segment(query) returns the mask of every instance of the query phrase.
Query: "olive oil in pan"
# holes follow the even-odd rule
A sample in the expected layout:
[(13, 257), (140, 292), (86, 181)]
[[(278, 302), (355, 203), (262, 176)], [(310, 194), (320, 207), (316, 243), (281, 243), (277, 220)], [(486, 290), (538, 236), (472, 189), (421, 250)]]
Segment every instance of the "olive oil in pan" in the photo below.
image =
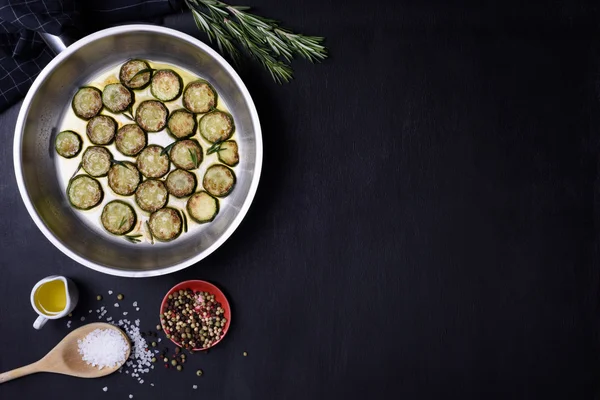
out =
[[(97, 178), (104, 191), (104, 197), (102, 203), (90, 210), (85, 211), (73, 210), (86, 224), (99, 233), (127, 243), (122, 237), (112, 235), (103, 229), (100, 218), (104, 205), (113, 200), (118, 199), (126, 202), (135, 208), (138, 219), (136, 226), (128, 235), (142, 235), (142, 242), (134, 245), (139, 246), (150, 243), (146, 222), (149, 218), (149, 213), (142, 211), (135, 202), (135, 196), (121, 196), (116, 194), (109, 188), (106, 176)], [(65, 196), (68, 184), (80, 164), (83, 153), (88, 146), (93, 146), (86, 134), (87, 121), (78, 118), (74, 113), (70, 103), (65, 105), (59, 131), (72, 130), (78, 133), (83, 141), (82, 151), (76, 158), (68, 159), (56, 155), (56, 166), (60, 187)], [(197, 190), (202, 190), (202, 179), (207, 168), (212, 165), (219, 162), (217, 152), (206, 156), (206, 151), (211, 145), (197, 132), (191, 139), (197, 140), (203, 148), (204, 158), (198, 169), (190, 171), (195, 174), (198, 182)], [(101, 90), (108, 84), (119, 82), (119, 72), (122, 62), (109, 69), (100, 73), (89, 82), (88, 86), (94, 86)], [(202, 229), (211, 224), (197, 224), (190, 219), (186, 209), (187, 197), (180, 199), (170, 195), (167, 206), (175, 208), (186, 213), (188, 229), (188, 234)], [(171, 69), (180, 75), (184, 85), (203, 77), (170, 64), (148, 61), (153, 69)], [(147, 134), (148, 140), (148, 145), (153, 144), (165, 147), (175, 141), (164, 129), (159, 132)], [(132, 107), (134, 116), (138, 105), (145, 100), (156, 100), (150, 91), (150, 84), (144, 90), (134, 90), (135, 102)], [(117, 122), (119, 128), (127, 124), (135, 123), (122, 114), (114, 114), (103, 108), (101, 114), (112, 116)], [(135, 157), (126, 157), (118, 151), (113, 143), (105, 147), (112, 153), (115, 160), (130, 161), (135, 163)], [(182, 102), (182, 95), (176, 100), (164, 103), (170, 112), (183, 107)], [(229, 112), (221, 96), (218, 96), (217, 109)], [(227, 197), (219, 200), (221, 211), (228, 204)], [(243, 157), (243, 150), (238, 140), (240, 157)], [(237, 133), (233, 133), (232, 140), (236, 139)], [(85, 174), (81, 168), (77, 174)], [(171, 162), (171, 170), (176, 169)], [(203, 115), (196, 116), (197, 120)]]

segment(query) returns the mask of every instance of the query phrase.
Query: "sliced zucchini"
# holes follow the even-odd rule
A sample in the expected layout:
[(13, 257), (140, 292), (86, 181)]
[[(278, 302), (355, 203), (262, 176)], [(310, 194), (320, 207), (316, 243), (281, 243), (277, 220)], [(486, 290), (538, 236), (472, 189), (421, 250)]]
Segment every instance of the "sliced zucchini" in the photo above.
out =
[(121, 161), (117, 162), (113, 162), (113, 164), (110, 168), (108, 174), (108, 186), (117, 194), (125, 196), (128, 196), (133, 194), (137, 188), (140, 182), (140, 174), (136, 167), (133, 163), (126, 161)]
[(157, 132), (163, 129), (166, 125), (168, 114), (168, 110), (162, 102), (153, 100), (148, 100), (141, 103), (136, 110), (136, 121), (141, 128), (148, 132)]
[(91, 176), (96, 177), (106, 176), (111, 166), (112, 155), (108, 149), (100, 146), (91, 146), (86, 149), (83, 155), (81, 164), (83, 169)]
[(238, 144), (234, 141), (226, 141), (221, 143), (220, 148), (217, 152), (219, 161), (229, 166), (236, 166), (239, 162)]
[(169, 133), (178, 139), (183, 139), (191, 136), (195, 134), (197, 124), (196, 120), (195, 115), (191, 113), (184, 109), (179, 109), (172, 112), (168, 120), (167, 127)]
[(174, 100), (180, 96), (183, 88), (183, 82), (180, 76), (172, 70), (168, 69), (156, 71), (151, 82), (151, 92), (153, 96), (159, 100), (166, 102)]
[(130, 89), (143, 89), (149, 84), (152, 76), (152, 71), (150, 66), (147, 61), (139, 59), (132, 59), (123, 64), (120, 70), (119, 77), (121, 84)]
[(101, 202), (104, 193), (100, 184), (97, 180), (87, 175), (78, 175), (70, 181), (67, 190), (67, 194), (69, 201), (73, 207), (83, 210), (87, 210), (93, 208)]
[(140, 172), (147, 178), (159, 178), (165, 175), (169, 171), (170, 165), (169, 158), (166, 154), (162, 154), (163, 150), (163, 147), (156, 145), (150, 145), (143, 150), (137, 157), (137, 166)]
[(234, 131), (234, 124), (233, 119), (229, 114), (218, 110), (216, 110), (206, 114), (200, 119), (199, 126), (200, 133), (208, 142), (215, 143), (227, 140), (231, 137)]
[(134, 100), (132, 92), (126, 87), (120, 83), (113, 83), (115, 84), (110, 84), (105, 87), (102, 94), (102, 101), (105, 107), (109, 110), (114, 113), (120, 113), (128, 109), (132, 105)]
[(205, 191), (200, 191), (191, 196), (188, 200), (186, 208), (189, 214), (192, 219), (199, 223), (205, 223), (214, 220), (219, 211), (219, 200)]
[(146, 146), (147, 142), (146, 133), (136, 124), (128, 124), (121, 127), (117, 132), (115, 140), (115, 144), (118, 151), (127, 156), (136, 156)]
[(135, 211), (129, 204), (119, 200), (115, 200), (106, 204), (103, 209), (101, 216), (101, 222), (105, 229), (109, 232), (116, 235), (122, 235), (128, 233), (134, 228), (137, 218)]
[(159, 241), (167, 242), (176, 238), (181, 234), (182, 228), (182, 220), (179, 211), (172, 208), (166, 207), (152, 213), (149, 219), (149, 226), (152, 236)]
[(187, 171), (180, 169), (176, 169), (171, 171), (167, 177), (165, 182), (168, 192), (174, 196), (179, 198), (188, 196), (193, 193), (195, 189), (197, 184), (196, 175)]
[(203, 160), (203, 152), (201, 147), (196, 140), (187, 139), (176, 142), (177, 143), (170, 149), (170, 156), (171, 160), (176, 167), (187, 170), (196, 169)]
[(164, 207), (168, 200), (168, 192), (163, 182), (155, 179), (148, 179), (139, 185), (135, 193), (135, 198), (136, 202), (141, 209), (148, 212), (154, 212)]
[(183, 95), (183, 106), (193, 113), (205, 113), (215, 108), (217, 104), (217, 93), (211, 85), (206, 80), (197, 80), (188, 84), (185, 89)]
[(224, 197), (228, 195), (233, 189), (236, 182), (236, 178), (233, 170), (223, 165), (217, 164), (208, 168), (203, 179), (203, 185), (205, 190), (213, 196)]
[(67, 130), (68, 131), (63, 131), (58, 134), (55, 141), (55, 148), (57, 153), (61, 156), (65, 158), (72, 158), (79, 154), (81, 150), (82, 146), (82, 139), (77, 133), (73, 131)]
[(99, 113), (103, 106), (102, 99), (102, 92), (98, 89), (94, 87), (83, 87), (78, 90), (73, 99), (72, 106), (75, 114), (80, 118), (87, 120), (95, 116)]
[(112, 117), (104, 115), (98, 115), (89, 120), (86, 129), (87, 135), (90, 140), (93, 144), (102, 145), (110, 144), (114, 138), (117, 128), (117, 123)]

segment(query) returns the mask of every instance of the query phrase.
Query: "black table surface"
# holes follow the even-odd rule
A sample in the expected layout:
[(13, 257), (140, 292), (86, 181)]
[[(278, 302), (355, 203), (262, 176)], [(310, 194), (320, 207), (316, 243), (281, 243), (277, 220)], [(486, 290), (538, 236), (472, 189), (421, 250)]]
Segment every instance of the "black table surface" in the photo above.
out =
[[(325, 35), (332, 57), (318, 66), (296, 61), (297, 79), (289, 85), (276, 86), (262, 69), (247, 63), (238, 68), (257, 104), (263, 127), (265, 154), (262, 181), (250, 212), (234, 235), (209, 258), (177, 274), (141, 280), (112, 277), (84, 268), (55, 249), (31, 221), (17, 191), (12, 164), (12, 138), (18, 105), (0, 117), (0, 129), (5, 142), (0, 148), (0, 266), (0, 371), (5, 371), (37, 360), (68, 332), (65, 320), (51, 321), (39, 332), (31, 327), (35, 315), (29, 303), (30, 289), (42, 277), (56, 273), (72, 277), (80, 287), (82, 300), (73, 317), (73, 328), (82, 324), (79, 317), (98, 306), (94, 296), (102, 293), (111, 312), (116, 312), (107, 290), (125, 294), (124, 305), (146, 330), (156, 325), (160, 298), (174, 283), (193, 278), (210, 280), (226, 290), (233, 305), (232, 328), (223, 342), (210, 353), (193, 355), (182, 373), (160, 367), (145, 376), (143, 385), (122, 373), (93, 381), (42, 373), (0, 386), (0, 399), (69, 398), (103, 399), (154, 398), (254, 399), (395, 398), (436, 399), (441, 398), (580, 399), (597, 397), (600, 372), (598, 336), (599, 297), (598, 240), (600, 109), (597, 92), (599, 27), (596, 8), (570, 2), (553, 2), (545, 7), (458, 7), (439, 2), (373, 2), (256, 0), (258, 11), (304, 32)], [(199, 367), (205, 371), (201, 379), (193, 374)], [(137, 300), (141, 310), (135, 311), (131, 303)]]

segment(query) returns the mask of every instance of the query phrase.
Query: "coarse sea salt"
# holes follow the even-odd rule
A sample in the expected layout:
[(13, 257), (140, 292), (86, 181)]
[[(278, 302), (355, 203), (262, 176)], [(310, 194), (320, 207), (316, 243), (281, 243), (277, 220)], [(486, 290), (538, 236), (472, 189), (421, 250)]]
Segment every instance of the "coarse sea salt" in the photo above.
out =
[(82, 356), (82, 360), (88, 364), (101, 369), (108, 367), (114, 367), (125, 362), (128, 348), (128, 344), (120, 333), (112, 329), (96, 329), (78, 341), (78, 351)]

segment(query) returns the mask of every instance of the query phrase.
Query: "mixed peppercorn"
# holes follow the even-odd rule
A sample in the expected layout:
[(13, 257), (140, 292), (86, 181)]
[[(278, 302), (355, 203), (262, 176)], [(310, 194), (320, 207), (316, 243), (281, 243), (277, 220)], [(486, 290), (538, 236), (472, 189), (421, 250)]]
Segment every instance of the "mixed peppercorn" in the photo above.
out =
[(163, 312), (160, 316), (162, 325), (167, 337), (187, 349), (206, 349), (219, 340), (223, 336), (227, 321), (220, 303), (215, 300), (215, 296), (207, 292), (195, 292), (190, 289), (176, 291), (169, 295)]

